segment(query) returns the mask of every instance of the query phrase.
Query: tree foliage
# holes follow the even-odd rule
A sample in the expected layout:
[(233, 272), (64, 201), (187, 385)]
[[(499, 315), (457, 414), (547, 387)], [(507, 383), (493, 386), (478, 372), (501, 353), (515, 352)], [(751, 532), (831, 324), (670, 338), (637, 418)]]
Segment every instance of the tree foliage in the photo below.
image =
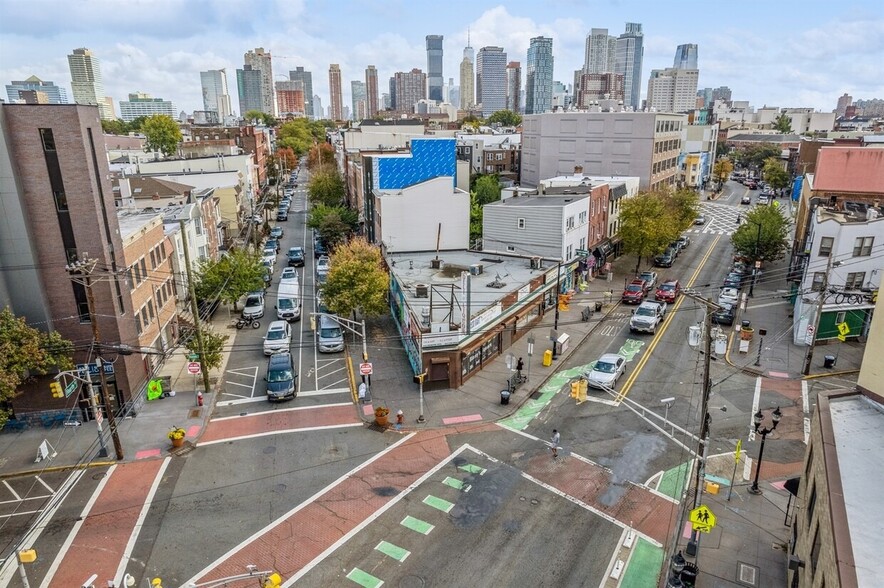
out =
[(351, 209), (341, 206), (327, 206), (323, 204), (318, 204), (311, 208), (307, 226), (316, 230), (324, 241), (329, 247), (334, 248), (344, 241), (358, 227), (358, 214)]
[(773, 124), (773, 128), (779, 132), (783, 134), (787, 134), (792, 132), (791, 120), (785, 113), (781, 113), (775, 120)]
[(781, 155), (781, 149), (778, 145), (769, 143), (764, 143), (745, 147), (734, 152), (734, 158), (737, 163), (744, 167), (751, 167), (760, 170), (766, 160), (772, 157), (779, 158)]
[(337, 248), (331, 256), (331, 264), (326, 283), (323, 287), (323, 298), (331, 312), (341, 316), (349, 316), (355, 311), (359, 311), (366, 316), (377, 316), (387, 312), (386, 295), (388, 288), (388, 277), (383, 265), (379, 248), (371, 245), (363, 238), (356, 238)]
[[(0, 406), (12, 400), (20, 386), (37, 374), (47, 374), (51, 369), (65, 370), (72, 369), (73, 365), (71, 358), (73, 348), (71, 342), (64, 339), (56, 332), (47, 333), (29, 326), (23, 317), (16, 317), (9, 308), (4, 308), (0, 313)], [(8, 411), (0, 408), (0, 429), (10, 416)]]
[(516, 113), (510, 110), (501, 110), (493, 113), (486, 119), (486, 123), (490, 125), (497, 123), (505, 127), (516, 127), (520, 125), (522, 121), (522, 117)]
[[(216, 333), (208, 326), (202, 322), (200, 326), (203, 343), (201, 358), (207, 370), (216, 369), (222, 366), (224, 346), (229, 336)], [(197, 337), (193, 336), (188, 339), (185, 346), (191, 353), (195, 354), (200, 353)]]
[(307, 153), (318, 142), (324, 142), (325, 138), (328, 121), (310, 121), (304, 118), (299, 118), (287, 122), (280, 126), (277, 136), (277, 146), (291, 148), (297, 157), (301, 157)]
[(673, 223), (676, 228), (676, 234), (675, 238), (683, 231), (692, 225), (700, 212), (698, 193), (690, 189), (684, 188), (673, 191), (666, 191), (659, 193), (666, 206), (667, 217)]
[(339, 206), (343, 201), (345, 193), (345, 187), (342, 179), (336, 168), (332, 168), (311, 174), (308, 186), (308, 198), (312, 204), (324, 204), (327, 206)]
[(474, 192), (470, 194), (470, 223), (469, 227), (470, 233), (470, 245), (476, 242), (483, 237), (483, 211), (482, 207), (479, 203), (476, 195)]
[(336, 164), (334, 147), (327, 143), (323, 142), (318, 144), (307, 153), (307, 166), (310, 173), (322, 170), (335, 168)]
[(294, 170), (298, 163), (298, 158), (292, 149), (287, 147), (281, 147), (276, 150), (277, 158), (287, 170)]
[(497, 175), (483, 175), (478, 178), (475, 184), (475, 193), (479, 204), (482, 205), (500, 200), (501, 194), (501, 189)]
[(783, 258), (787, 249), (789, 230), (789, 221), (783, 216), (778, 207), (771, 205), (754, 207), (745, 216), (745, 222), (731, 235), (731, 241), (736, 254), (748, 258), (753, 262), (757, 260), (773, 261)]
[(196, 294), (198, 301), (219, 299), (224, 302), (233, 305), (235, 310), (240, 298), (249, 292), (263, 290), (264, 284), (264, 267), (258, 254), (244, 249), (233, 249), (226, 255), (217, 260), (206, 259), (199, 262), (195, 287)]
[(763, 178), (773, 189), (778, 191), (788, 187), (790, 180), (790, 175), (784, 168), (781, 161), (776, 158), (770, 158), (764, 162), (763, 173)]
[(177, 122), (168, 115), (154, 115), (147, 118), (142, 125), (141, 131), (146, 137), (145, 151), (159, 151), (166, 157), (176, 152), (178, 144), (182, 141), (182, 135)]
[(143, 116), (133, 119), (131, 122), (127, 123), (121, 119), (109, 120), (102, 119), (101, 122), (103, 132), (107, 134), (118, 135), (127, 135), (131, 132), (140, 132), (142, 124), (143, 124), (147, 117)]
[(621, 224), (619, 231), (625, 252), (637, 255), (636, 273), (639, 272), (642, 258), (648, 258), (662, 252), (670, 242), (677, 238), (683, 228), (673, 212), (676, 208), (675, 204), (667, 203), (666, 193), (654, 192), (641, 192), (634, 197), (626, 199), (622, 202), (619, 216)]
[(713, 166), (712, 177), (717, 184), (719, 191), (723, 184), (728, 178), (733, 171), (734, 167), (730, 159), (726, 157), (720, 157)]
[(276, 126), (277, 120), (273, 116), (256, 109), (253, 109), (246, 112), (243, 116), (244, 120), (254, 124), (262, 124), (269, 127)]

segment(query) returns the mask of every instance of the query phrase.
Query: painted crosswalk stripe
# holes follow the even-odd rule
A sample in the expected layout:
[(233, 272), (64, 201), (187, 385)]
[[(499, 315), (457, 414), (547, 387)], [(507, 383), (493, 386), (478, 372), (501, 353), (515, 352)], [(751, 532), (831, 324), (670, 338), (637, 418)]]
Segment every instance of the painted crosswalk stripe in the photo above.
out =
[(461, 481), (461, 480), (449, 477), (446, 477), (442, 483), (453, 488), (467, 492), (471, 489), (471, 486)]
[(350, 580), (366, 588), (378, 588), (384, 584), (384, 582), (368, 573), (356, 568), (355, 568), (349, 572), (346, 577)]
[(454, 503), (448, 501), (431, 495), (429, 495), (424, 498), (422, 502), (445, 513), (449, 513), (452, 508), (454, 507)]
[(402, 520), (400, 524), (410, 529), (422, 534), (427, 535), (435, 528), (432, 524), (408, 515)]
[(385, 541), (382, 541), (374, 548), (378, 551), (400, 562), (404, 561), (411, 553), (407, 550)]
[(458, 469), (469, 473), (483, 475), (487, 470), (476, 465), (472, 464), (464, 464), (458, 466)]

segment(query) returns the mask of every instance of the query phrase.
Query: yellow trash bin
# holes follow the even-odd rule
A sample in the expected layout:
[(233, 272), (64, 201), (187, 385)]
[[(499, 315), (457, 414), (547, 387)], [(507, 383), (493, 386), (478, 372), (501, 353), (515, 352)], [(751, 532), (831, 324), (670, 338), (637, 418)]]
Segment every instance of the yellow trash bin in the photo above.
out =
[(706, 481), (706, 491), (708, 494), (717, 495), (720, 489), (720, 485), (718, 483)]
[(543, 367), (547, 367), (551, 366), (552, 362), (552, 350), (546, 350), (544, 353), (542, 363)]

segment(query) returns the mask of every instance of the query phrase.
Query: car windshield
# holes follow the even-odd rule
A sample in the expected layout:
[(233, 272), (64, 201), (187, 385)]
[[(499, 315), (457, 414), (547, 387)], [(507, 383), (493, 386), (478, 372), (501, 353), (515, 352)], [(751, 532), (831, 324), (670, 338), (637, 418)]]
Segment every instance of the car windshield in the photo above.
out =
[(292, 371), (288, 369), (282, 370), (270, 370), (268, 373), (268, 382), (284, 382), (293, 380), (293, 376)]
[(282, 329), (278, 329), (274, 330), (268, 331), (267, 338), (268, 341), (276, 341), (285, 339), (285, 331)]
[(281, 310), (290, 310), (294, 309), (294, 304), (292, 300), (287, 298), (283, 298), (278, 300), (278, 308)]
[(333, 327), (329, 328), (324, 328), (320, 330), (320, 337), (326, 339), (334, 338), (338, 338), (342, 336), (342, 330), (338, 327)]
[(247, 298), (246, 305), (248, 307), (261, 306), (262, 304), (261, 298), (257, 296), (250, 296)]
[(636, 310), (636, 315), (643, 316), (654, 316), (655, 312), (652, 309), (648, 308), (640, 308)]
[(672, 291), (676, 288), (674, 284), (663, 284), (660, 288), (661, 290), (666, 291)]
[(614, 373), (616, 370), (616, 365), (610, 362), (606, 362), (598, 361), (595, 367), (595, 371), (608, 374)]
[(642, 289), (641, 285), (634, 284), (630, 284), (627, 288), (628, 293), (629, 292), (640, 292)]

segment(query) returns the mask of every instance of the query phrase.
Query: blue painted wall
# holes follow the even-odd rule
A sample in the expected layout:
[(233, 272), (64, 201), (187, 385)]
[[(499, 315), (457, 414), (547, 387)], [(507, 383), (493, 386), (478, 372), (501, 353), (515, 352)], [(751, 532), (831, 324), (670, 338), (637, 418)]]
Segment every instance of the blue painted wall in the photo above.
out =
[(374, 189), (400, 189), (442, 176), (451, 176), (454, 187), (456, 178), (456, 154), (455, 139), (451, 138), (438, 139), (432, 138), (417, 138), (411, 140), (411, 154), (406, 156), (374, 156)]

